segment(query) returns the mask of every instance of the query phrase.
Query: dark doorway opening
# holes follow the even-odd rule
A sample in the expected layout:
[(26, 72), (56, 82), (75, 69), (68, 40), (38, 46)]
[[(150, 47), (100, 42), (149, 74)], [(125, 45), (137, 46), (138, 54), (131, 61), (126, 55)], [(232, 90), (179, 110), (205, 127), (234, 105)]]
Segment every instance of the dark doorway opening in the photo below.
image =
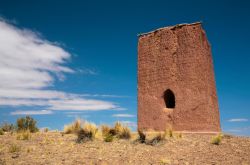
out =
[(165, 103), (167, 108), (175, 108), (175, 96), (173, 92), (169, 89), (167, 89), (164, 93), (164, 95), (163, 95)]

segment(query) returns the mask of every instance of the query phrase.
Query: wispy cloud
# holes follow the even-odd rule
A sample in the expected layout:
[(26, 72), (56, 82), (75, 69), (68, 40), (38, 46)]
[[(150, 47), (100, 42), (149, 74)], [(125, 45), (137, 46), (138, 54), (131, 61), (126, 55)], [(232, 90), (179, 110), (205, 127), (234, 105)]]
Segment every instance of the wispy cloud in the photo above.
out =
[(119, 121), (125, 125), (127, 125), (127, 126), (132, 128), (133, 129), (137, 127), (137, 123), (133, 121)]
[(76, 111), (78, 112), (74, 111), (72, 112), (64, 112), (64, 114), (84, 114), (86, 112), (80, 111)]
[(127, 98), (131, 96), (118, 95), (114, 95), (102, 94), (91, 94), (93, 95), (88, 94), (84, 94), (80, 96), (96, 97), (110, 98)]
[(242, 127), (232, 128), (228, 130), (226, 130), (226, 132), (239, 133), (244, 133), (242, 134), (248, 133), (249, 135), (250, 127), (250, 126), (245, 126), (247, 127)]
[[(53, 90), (54, 83), (56, 79), (63, 80), (65, 73), (74, 73), (76, 72), (65, 64), (71, 59), (71, 54), (65, 50), (62, 46), (57, 43), (53, 43), (44, 39), (38, 33), (25, 29), (20, 29), (0, 18), (0, 75), (1, 79), (0, 84), (0, 106), (12, 106), (16, 107), (25, 106), (38, 106), (41, 108), (48, 110), (75, 110), (79, 111), (92, 110), (111, 110), (122, 108), (112, 102), (104, 101), (96, 99), (88, 99), (87, 96), (72, 93), (68, 93), (63, 91)], [(32, 112), (34, 111), (19, 111), (11, 113), (14, 115), (17, 114)], [(94, 74), (93, 70), (84, 70), (89, 74)]]
[(112, 116), (112, 117), (116, 117), (127, 118), (131, 118), (135, 117), (135, 115), (129, 114), (115, 114), (113, 115)]
[(11, 115), (46, 115), (51, 114), (54, 112), (47, 110), (38, 110), (34, 111), (17, 111), (11, 112)]
[(89, 115), (67, 115), (67, 117), (78, 119), (85, 119), (89, 118)]
[(53, 105), (49, 108), (52, 110), (81, 110), (79, 111), (88, 110), (100, 110), (115, 109), (119, 107), (114, 104), (114, 103), (106, 101), (95, 100), (79, 98), (75, 98), (71, 99), (67, 99), (55, 100), (51, 100), (50, 99), (49, 104)]
[(94, 70), (85, 68), (86, 69), (77, 69), (77, 71), (81, 74), (95, 75), (99, 74)]
[(233, 119), (229, 119), (228, 122), (245, 122), (250, 121), (248, 119), (244, 118), (235, 118)]

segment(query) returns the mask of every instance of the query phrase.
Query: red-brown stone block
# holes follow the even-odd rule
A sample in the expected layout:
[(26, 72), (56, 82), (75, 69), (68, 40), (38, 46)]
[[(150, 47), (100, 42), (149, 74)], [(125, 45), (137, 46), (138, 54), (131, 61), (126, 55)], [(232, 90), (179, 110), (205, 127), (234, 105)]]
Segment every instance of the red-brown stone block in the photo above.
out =
[(138, 52), (138, 129), (151, 130), (164, 130), (170, 126), (176, 131), (209, 132), (220, 132), (220, 121), (214, 74), (213, 64), (210, 46), (206, 37), (205, 31), (202, 28), (201, 23), (195, 23), (191, 24), (183, 24), (169, 27), (161, 28), (151, 32), (139, 35)]

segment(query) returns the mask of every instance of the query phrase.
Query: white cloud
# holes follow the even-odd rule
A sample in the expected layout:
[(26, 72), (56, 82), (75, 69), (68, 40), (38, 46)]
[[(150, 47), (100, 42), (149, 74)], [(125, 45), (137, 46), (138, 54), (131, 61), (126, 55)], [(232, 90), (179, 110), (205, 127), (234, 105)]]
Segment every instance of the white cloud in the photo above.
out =
[(127, 127), (136, 128), (137, 127), (137, 123), (132, 121), (119, 121), (125, 125), (129, 126)]
[(120, 111), (127, 110), (127, 108), (119, 107), (115, 108), (115, 109)]
[(80, 111), (76, 111), (78, 112), (74, 111), (72, 112), (64, 112), (64, 114), (84, 114), (86, 112)]
[(115, 109), (119, 107), (117, 106), (111, 102), (106, 101), (94, 100), (79, 98), (75, 98), (73, 99), (68, 99), (54, 100), (50, 100), (49, 103), (50, 104), (52, 105), (50, 109), (53, 110), (82, 110), (80, 111), (87, 110), (100, 110)]
[(135, 117), (135, 115), (127, 114), (115, 114), (111, 116), (116, 117), (130, 118)]
[(233, 119), (229, 119), (228, 122), (246, 122), (250, 120), (243, 118), (235, 118)]
[[(20, 89), (21, 88), (15, 89), (17, 88), (8, 89), (2, 88), (0, 85), (0, 98), (13, 99), (13, 98), (18, 99), (56, 99), (61, 98), (59, 99), (65, 98), (70, 96), (66, 94), (66, 93), (58, 91), (49, 90), (39, 89), (26, 89), (24, 88)], [(0, 71), (1, 73), (1, 69)]]
[(80, 96), (96, 97), (110, 98), (127, 98), (130, 96), (116, 95), (109, 95), (105, 94), (107, 95), (103, 94), (91, 94), (93, 95), (88, 94), (84, 94)]
[(85, 119), (89, 118), (89, 115), (67, 115), (67, 117), (78, 119)]
[(78, 69), (77, 71), (82, 74), (96, 75), (99, 74), (95, 71), (90, 69), (85, 69), (87, 68), (83, 69)]
[[(118, 109), (123, 108), (111, 102), (94, 99), (86, 99), (87, 96), (78, 94), (68, 93), (63, 91), (53, 90), (53, 86), (56, 79), (63, 80), (65, 73), (74, 73), (74, 70), (66, 66), (66, 62), (71, 58), (71, 54), (65, 50), (60, 45), (48, 41), (44, 39), (38, 34), (26, 29), (21, 29), (14, 26), (1, 19), (0, 20), (0, 95), (0, 106), (12, 106), (16, 107), (25, 106), (38, 106), (48, 110), (75, 110), (79, 111), (92, 110), (101, 110)], [(39, 111), (20, 111), (14, 112), (11, 114), (34, 113), (39, 113)], [(90, 74), (94, 74), (94, 72), (90, 70), (85, 70), (86, 73)]]
[(54, 112), (47, 110), (41, 110), (37, 111), (17, 111), (11, 112), (11, 115), (46, 115), (51, 114)]
[(59, 46), (46, 40), (42, 39), (35, 33), (31, 31), (24, 29), (19, 29), (7, 23), (0, 19), (0, 78), (1, 76), (0, 87), (3, 89), (40, 89), (52, 85), (54, 78), (52, 74), (60, 74), (64, 72), (74, 72), (73, 70), (67, 67), (63, 66), (66, 61), (70, 59), (70, 54)]
[(0, 74), (1, 78), (0, 86), (6, 89), (11, 88), (20, 88), (37, 89), (41, 88), (46, 87), (52, 83), (54, 79), (52, 73), (59, 74), (63, 72), (73, 72), (73, 70), (69, 68), (61, 65), (70, 58), (70, 54), (60, 47), (43, 39), (39, 38), (37, 34), (31, 31), (25, 29), (21, 30), (3, 21), (0, 21), (0, 54), (1, 58), (0, 63)]
[(5, 99), (7, 98), (1, 98), (0, 96), (0, 106), (11, 106), (15, 107), (20, 106), (45, 106), (47, 105), (47, 101), (46, 100), (38, 99), (25, 99), (21, 98), (19, 99), (11, 98)]
[(241, 133), (245, 134), (248, 133), (249, 135), (250, 127), (250, 126), (248, 126), (244, 127), (232, 128), (228, 130), (225, 130), (225, 132), (229, 132), (230, 134), (230, 132), (235, 133)]

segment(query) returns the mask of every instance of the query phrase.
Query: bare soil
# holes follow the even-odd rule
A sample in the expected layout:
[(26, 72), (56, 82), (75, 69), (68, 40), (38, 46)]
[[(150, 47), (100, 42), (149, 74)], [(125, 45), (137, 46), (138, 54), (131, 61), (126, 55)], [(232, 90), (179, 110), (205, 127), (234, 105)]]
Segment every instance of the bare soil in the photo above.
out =
[[(115, 140), (112, 142), (104, 142), (101, 138), (91, 141), (79, 144), (75, 142), (77, 136), (73, 135), (63, 135), (59, 132), (39, 133), (32, 134), (31, 140), (17, 140), (15, 134), (4, 133), (6, 135), (0, 135), (0, 164), (23, 164), (27, 165), (54, 164), (70, 164), (74, 165), (81, 164), (95, 164), (99, 165), (112, 164), (116, 165), (123, 164), (144, 164), (182, 164), (186, 165), (193, 164), (228, 164), (245, 165), (250, 164), (250, 138), (244, 137), (224, 136), (220, 145), (215, 145), (210, 143), (212, 135), (185, 134), (182, 138), (166, 138), (166, 140), (154, 146), (134, 142), (136, 135), (130, 140)], [(11, 146), (18, 149), (10, 152)]]

